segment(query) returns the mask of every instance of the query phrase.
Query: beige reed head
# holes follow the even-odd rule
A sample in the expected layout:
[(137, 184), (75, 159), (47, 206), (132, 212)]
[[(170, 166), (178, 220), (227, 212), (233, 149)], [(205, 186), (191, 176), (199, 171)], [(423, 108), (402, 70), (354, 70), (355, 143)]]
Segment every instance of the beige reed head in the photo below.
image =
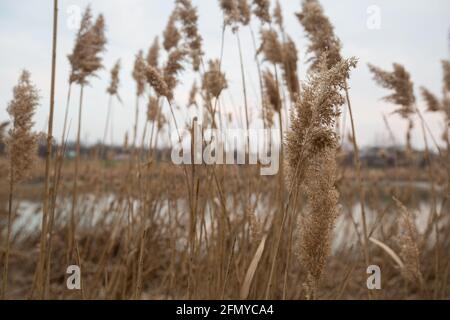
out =
[(270, 1), (268, 0), (253, 0), (253, 12), (255, 16), (259, 18), (262, 23), (266, 23), (269, 24), (271, 23), (270, 8)]
[(82, 18), (76, 39), (74, 48), (72, 52), (68, 57), (71, 67), (71, 72), (69, 80), (70, 83), (87, 84), (87, 77), (94, 76), (99, 69), (103, 68), (102, 59), (99, 55), (101, 53), (105, 50), (106, 41), (105, 32), (105, 23), (103, 15), (99, 15), (94, 23), (92, 23), (92, 15), (90, 7), (88, 6)]
[(11, 163), (11, 178), (15, 184), (28, 177), (37, 157), (37, 135), (31, 131), (34, 124), (33, 119), (36, 109), (39, 103), (39, 97), (37, 89), (32, 83), (30, 79), (30, 73), (24, 69), (21, 75), (18, 83), (13, 90), (13, 98), (10, 102), (7, 110), (11, 118), (12, 126), (6, 139), (7, 153)]
[(108, 86), (107, 91), (110, 95), (119, 97), (118, 92), (119, 82), (120, 82), (119, 78), (119, 74), (121, 66), (121, 62), (120, 59), (119, 59), (111, 70), (110, 75), (111, 73), (111, 78), (109, 88)]
[(159, 55), (160, 51), (159, 38), (157, 37), (156, 36), (153, 42), (148, 51), (146, 59), (147, 64), (152, 66), (156, 68), (158, 68), (159, 64)]
[(392, 72), (385, 71), (379, 68), (369, 64), (369, 68), (373, 75), (376, 82), (382, 87), (394, 91), (391, 95), (384, 97), (384, 100), (391, 102), (400, 106), (395, 112), (400, 114), (403, 118), (407, 118), (415, 112), (413, 106), (415, 102), (413, 83), (410, 78), (410, 75), (403, 65), (394, 63)]
[(317, 69), (320, 59), (324, 54), (326, 58), (328, 68), (330, 68), (342, 59), (340, 52), (341, 48), (341, 45), (339, 40), (334, 33), (334, 28), (328, 18), (324, 13), (321, 4), (316, 0), (304, 0), (302, 4), (302, 11), (296, 15), (307, 33), (307, 36), (310, 41), (307, 52), (314, 55), (308, 60), (312, 62), (311, 69)]
[(181, 23), (182, 27), (182, 32), (187, 49), (189, 54), (194, 71), (198, 71), (200, 67), (203, 53), (202, 48), (202, 38), (198, 30), (198, 16), (197, 9), (192, 4), (191, 0), (176, 0), (177, 6), (177, 15)]

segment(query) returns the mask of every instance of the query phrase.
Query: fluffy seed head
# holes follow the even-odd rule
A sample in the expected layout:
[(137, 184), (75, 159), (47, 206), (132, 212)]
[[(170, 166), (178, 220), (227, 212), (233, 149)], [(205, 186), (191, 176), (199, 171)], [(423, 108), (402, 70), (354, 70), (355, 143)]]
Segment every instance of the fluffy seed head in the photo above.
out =
[(169, 90), (167, 85), (164, 80), (163, 76), (161, 74), (157, 69), (152, 66), (147, 66), (146, 73), (146, 78), (149, 84), (155, 91), (159, 96), (163, 96), (169, 98)]
[(292, 116), (291, 129), (286, 138), (286, 157), (288, 165), (288, 180), (291, 185), (300, 185), (304, 171), (297, 167), (312, 155), (322, 151), (327, 148), (332, 148), (336, 147), (337, 141), (334, 128), (336, 116), (340, 113), (340, 107), (345, 103), (345, 99), (341, 92), (345, 87), (345, 83), (351, 69), (355, 67), (357, 62), (356, 58), (352, 58), (347, 60), (342, 60), (328, 70), (325, 58), (319, 65), (323, 71), (310, 74), (308, 81), (303, 87), (301, 98), (298, 96)]
[(111, 95), (113, 96), (118, 95), (119, 79), (119, 75), (121, 64), (120, 59), (119, 59), (111, 70), (111, 78), (109, 87), (107, 88), (107, 92)]
[(253, 13), (260, 19), (262, 23), (271, 23), (270, 8), (270, 1), (268, 0), (253, 0), (253, 7), (254, 5)]
[(88, 6), (82, 18), (79, 31), (78, 31), (73, 52), (68, 57), (71, 67), (71, 72), (69, 80), (70, 83), (86, 84), (88, 76), (95, 76), (95, 74), (99, 69), (103, 68), (102, 59), (99, 54), (105, 50), (106, 41), (105, 32), (105, 23), (103, 15), (98, 16), (94, 24), (92, 24), (92, 16), (90, 7)]
[(327, 58), (323, 56), (318, 65), (318, 72), (311, 73), (293, 110), (291, 127), (286, 140), (287, 181), (290, 189), (298, 192), (300, 186), (305, 192), (307, 200), (307, 212), (301, 220), (299, 230), (299, 258), (308, 271), (307, 279), (304, 285), (308, 299), (314, 299), (317, 287), (323, 273), (329, 253), (332, 233), (338, 213), (338, 193), (335, 188), (336, 174), (336, 159), (337, 139), (335, 135), (334, 121), (345, 101), (341, 91), (345, 88), (350, 69), (356, 66), (356, 59), (341, 60), (329, 69)]
[(87, 52), (86, 48), (89, 45), (87, 41), (88, 39), (88, 35), (92, 27), (92, 13), (89, 5), (85, 10), (85, 11), (82, 17), (79, 29), (76, 36), (75, 45), (72, 54), (68, 55), (68, 58), (71, 65), (71, 72), (69, 80), (70, 83), (77, 82), (81, 82), (82, 70), (82, 61), (86, 60)]
[(238, 5), (237, 0), (219, 0), (220, 6), (223, 12), (224, 18), (224, 23), (227, 25), (233, 25), (239, 20), (239, 16)]
[(176, 0), (177, 6), (177, 14), (181, 22), (182, 26), (182, 31), (184, 39), (186, 45), (189, 49), (189, 53), (194, 71), (198, 71), (201, 63), (201, 59), (203, 54), (202, 47), (202, 38), (198, 31), (198, 16), (197, 9), (192, 5), (191, 0)]
[(158, 98), (154, 96), (150, 96), (148, 100), (147, 107), (147, 120), (150, 121), (156, 121), (158, 116), (159, 103), (159, 99)]
[(300, 90), (299, 86), (299, 82), (297, 69), (298, 59), (298, 54), (296, 46), (293, 40), (289, 37), (283, 45), (282, 54), (283, 52), (283, 66), (282, 64), (284, 80), (288, 89), (290, 96), (292, 101), (295, 101), (298, 94)]
[(257, 51), (261, 52), (262, 51), (266, 60), (272, 63), (277, 64), (281, 64), (283, 61), (282, 51), (282, 46), (278, 38), (277, 32), (271, 29), (261, 30), (262, 43), (260, 49)]
[(236, 0), (238, 1), (239, 21), (245, 26), (249, 24), (251, 19), (251, 12), (250, 7), (247, 0)]
[(188, 105), (187, 106), (188, 108), (192, 106), (197, 106), (196, 98), (197, 96), (198, 90), (197, 83), (198, 82), (194, 81), (191, 88), (189, 95)]
[(394, 198), (394, 200), (401, 214), (400, 223), (401, 234), (397, 237), (397, 242), (400, 247), (400, 256), (405, 266), (402, 270), (402, 275), (409, 281), (420, 286), (423, 285), (423, 278), (420, 263), (420, 254), (417, 243), (418, 243), (418, 234), (416, 226), (409, 211), (401, 202)]
[(342, 59), (340, 52), (341, 46), (339, 39), (335, 36), (333, 27), (327, 16), (324, 14), (323, 9), (317, 0), (304, 0), (302, 4), (302, 11), (296, 15), (307, 33), (307, 36), (310, 41), (307, 52), (314, 55), (308, 60), (312, 62), (310, 69), (318, 69), (319, 61), (324, 54), (326, 57), (328, 68), (330, 68)]
[(136, 83), (136, 92), (138, 96), (140, 96), (144, 93), (146, 80), (146, 62), (143, 56), (143, 52), (144, 51), (140, 50), (139, 51), (135, 58), (134, 67), (132, 74), (132, 76)]
[(208, 95), (217, 98), (224, 89), (227, 88), (227, 81), (224, 73), (221, 72), (220, 67), (220, 63), (218, 59), (214, 60), (209, 60), (209, 67), (208, 71), (204, 74), (203, 78), (202, 89), (206, 91)]
[(276, 3), (273, 14), (275, 23), (281, 28), (283, 28), (284, 18), (283, 20), (282, 9), (279, 1), (277, 0)]
[(146, 61), (147, 59), (147, 64), (152, 66), (156, 68), (158, 68), (159, 62), (159, 54), (160, 48), (158, 36), (157, 38), (156, 36), (153, 42), (148, 51)]
[(281, 100), (280, 93), (277, 82), (273, 73), (268, 70), (266, 70), (263, 74), (263, 79), (265, 90), (265, 94), (267, 98), (269, 104), (272, 109), (276, 112), (280, 112), (281, 108)]
[(31, 131), (34, 124), (33, 119), (35, 110), (39, 103), (39, 96), (37, 90), (30, 80), (30, 73), (24, 69), (21, 75), (18, 83), (13, 90), (13, 99), (9, 104), (7, 110), (11, 118), (12, 123), (12, 127), (9, 131), (9, 135), (6, 139), (7, 152), (12, 166), (11, 177), (15, 183), (27, 178), (35, 162), (37, 147), (37, 135)]
[(164, 80), (167, 85), (168, 89), (168, 97), (170, 101), (173, 97), (173, 93), (178, 83), (178, 74), (184, 70), (183, 63), (186, 56), (186, 52), (179, 49), (177, 49), (172, 51), (169, 55), (168, 59), (165, 66), (163, 70), (163, 74)]
[(393, 65), (394, 70), (391, 72), (385, 71), (379, 68), (369, 64), (369, 70), (373, 73), (375, 81), (382, 87), (394, 91), (391, 95), (385, 97), (384, 100), (391, 102), (400, 106), (400, 109), (396, 110), (395, 112), (400, 114), (403, 118), (407, 118), (414, 112), (413, 107), (415, 100), (413, 85), (413, 83), (410, 78), (410, 75), (402, 65), (395, 63)]
[(176, 48), (178, 45), (179, 41), (181, 38), (181, 36), (176, 25), (177, 16), (177, 12), (175, 11), (174, 10), (169, 18), (166, 28), (163, 33), (164, 39), (163, 46), (166, 51), (170, 51), (172, 48)]
[(274, 112), (273, 108), (269, 106), (268, 98), (266, 94), (264, 94), (263, 97), (264, 101), (263, 101), (262, 120), (263, 118), (265, 128), (272, 128), (274, 125), (274, 119), (273, 121)]
[(441, 106), (439, 101), (437, 97), (434, 94), (424, 87), (421, 87), (421, 90), (422, 96), (425, 101), (427, 106), (427, 110), (430, 112), (435, 112), (441, 110)]
[(306, 290), (306, 295), (308, 299), (314, 299), (316, 290), (326, 265), (327, 257), (329, 256), (332, 237), (332, 233), (338, 214), (338, 201), (339, 195), (334, 185), (336, 180), (336, 152), (335, 148), (326, 148), (321, 151), (312, 155), (308, 162), (306, 170), (304, 182), (302, 186), (307, 198), (307, 211), (300, 221), (299, 231), (299, 256), (302, 263), (308, 271), (306, 282), (304, 285)]

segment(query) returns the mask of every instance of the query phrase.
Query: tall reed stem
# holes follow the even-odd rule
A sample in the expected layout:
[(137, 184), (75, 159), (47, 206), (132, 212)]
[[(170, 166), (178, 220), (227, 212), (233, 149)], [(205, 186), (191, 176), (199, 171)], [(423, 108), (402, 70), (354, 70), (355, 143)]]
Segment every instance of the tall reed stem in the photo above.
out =
[[(58, 12), (58, 0), (54, 0), (53, 30), (52, 51), (52, 64), (51, 79), (50, 102), (49, 116), (47, 138), (47, 146), (45, 168), (44, 198), (43, 205), (43, 212), (41, 230), (41, 248), (39, 260), (40, 268), (40, 273), (45, 269), (44, 257), (46, 248), (47, 247), (46, 242), (47, 232), (52, 232), (52, 230), (48, 230), (48, 217), (49, 201), (52, 197), (49, 185), (50, 183), (50, 172), (53, 144), (53, 127), (54, 109), (55, 89), (56, 67), (57, 34)], [(43, 276), (43, 289), (41, 298), (45, 298), (46, 281)]]
[(13, 200), (14, 182), (13, 168), (13, 164), (11, 162), (10, 167), (10, 173), (11, 175), (9, 183), (9, 191), (8, 214), (8, 222), (7, 226), (6, 245), (4, 260), (4, 264), (2, 280), (2, 292), (1, 297), (3, 301), (6, 296), (7, 285), (8, 279), (9, 257), (10, 249), (10, 242), (12, 223), (12, 204)]
[(68, 255), (69, 253), (69, 259), (74, 247), (75, 243), (76, 223), (77, 223), (75, 215), (76, 215), (76, 210), (78, 198), (78, 179), (79, 169), (80, 151), (81, 129), (83, 98), (84, 84), (81, 84), (80, 89), (79, 114), (78, 112), (78, 124), (76, 146), (76, 151), (75, 162), (74, 175), (73, 188), (72, 203), (70, 219), (69, 245)]
[[(348, 85), (346, 80), (345, 85), (345, 91), (346, 97), (351, 123), (352, 135), (352, 139), (354, 151), (354, 162), (355, 162), (357, 178), (359, 190), (359, 195), (361, 215), (362, 222), (363, 226), (364, 244), (364, 253), (366, 267), (370, 265), (370, 254), (368, 244), (368, 237), (366, 217), (365, 210), (365, 191), (364, 186), (362, 181), (361, 170), (361, 165), (358, 145), (357, 142), (354, 120), (351, 103), (349, 95)], [(370, 292), (369, 297), (370, 299)]]
[(102, 146), (105, 147), (106, 143), (107, 136), (110, 123), (111, 112), (112, 104), (112, 100), (113, 96), (111, 95), (109, 95), (107, 113), (105, 126), (103, 140)]
[(135, 122), (133, 130), (133, 148), (136, 148), (137, 134), (138, 127), (139, 111), (139, 95), (137, 95), (136, 98), (135, 115)]

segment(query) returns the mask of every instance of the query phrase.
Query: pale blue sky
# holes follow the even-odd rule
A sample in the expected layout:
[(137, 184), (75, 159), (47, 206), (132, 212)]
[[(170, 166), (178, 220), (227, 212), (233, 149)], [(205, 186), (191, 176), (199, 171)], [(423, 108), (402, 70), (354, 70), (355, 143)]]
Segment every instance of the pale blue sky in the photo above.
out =
[[(362, 145), (389, 142), (381, 114), (388, 114), (395, 108), (379, 99), (388, 93), (377, 87), (372, 80), (367, 68), (368, 61), (383, 68), (390, 68), (393, 62), (400, 62), (411, 72), (417, 95), (419, 86), (424, 85), (436, 93), (440, 94), (442, 76), (440, 60), (449, 58), (450, 1), (446, 0), (339, 0), (322, 0), (322, 4), (343, 44), (344, 56), (357, 56), (361, 62), (354, 72), (350, 83), (358, 137)], [(105, 92), (109, 79), (109, 69), (118, 58), (122, 59), (121, 85), (120, 93), (125, 105), (114, 104), (115, 143), (122, 143), (124, 132), (131, 131), (134, 117), (135, 91), (131, 71), (135, 53), (140, 49), (147, 50), (156, 35), (161, 35), (173, 7), (174, 1), (164, 0), (60, 0), (56, 96), (55, 135), (59, 138), (63, 120), (69, 68), (66, 56), (72, 49), (75, 31), (69, 27), (70, 16), (67, 9), (74, 5), (83, 9), (91, 2), (94, 14), (103, 13), (106, 19), (108, 43), (104, 59), (106, 69), (101, 71), (98, 79), (93, 79), (85, 92), (85, 112), (83, 118), (83, 139), (91, 143), (101, 139), (105, 122), (107, 99)], [(0, 0), (0, 121), (7, 120), (6, 108), (21, 69), (25, 68), (30, 71), (42, 97), (36, 118), (36, 130), (45, 129), (49, 103), (52, 21), (52, 0), (32, 0), (22, 1)], [(220, 52), (221, 24), (222, 16), (216, 0), (192, 0), (199, 10), (200, 31), (204, 39), (206, 59), (217, 58)], [(229, 110), (243, 109), (239, 59), (235, 37), (229, 32), (226, 37), (223, 67), (229, 81), (229, 90), (223, 94), (223, 105)], [(300, 62), (299, 71), (303, 80), (305, 76), (305, 49), (307, 44), (303, 30), (294, 14), (300, 9), (300, 0), (281, 0), (287, 31), (296, 42), (300, 52)], [(243, 29), (241, 33), (252, 115), (257, 117), (258, 85), (256, 67), (253, 58), (254, 51), (248, 29)], [(190, 70), (182, 75), (182, 83), (177, 92), (176, 101), (183, 109), (193, 77)], [(381, 29), (369, 30), (366, 25), (368, 17), (367, 8), (376, 4), (381, 10)], [(398, 116), (392, 115), (389, 120), (399, 142), (403, 142), (405, 125)], [(427, 120), (438, 138), (442, 129), (442, 121), (438, 116), (426, 115)], [(78, 89), (75, 89), (70, 112), (74, 128), (77, 112)], [(422, 137), (418, 126), (414, 133), (415, 146), (422, 146)], [(259, 26), (254, 20), (253, 27), (256, 31)], [(71, 138), (76, 134), (72, 129)]]

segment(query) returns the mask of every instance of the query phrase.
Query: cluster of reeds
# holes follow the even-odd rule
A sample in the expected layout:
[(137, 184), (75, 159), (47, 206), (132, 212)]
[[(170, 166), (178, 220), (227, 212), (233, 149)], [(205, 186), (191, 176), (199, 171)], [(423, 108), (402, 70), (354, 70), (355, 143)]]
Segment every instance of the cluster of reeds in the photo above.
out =
[[(0, 234), (5, 240), (0, 248), (2, 267), (2, 298), (115, 299), (238, 299), (449, 298), (450, 234), (449, 230), (450, 158), (450, 62), (443, 61), (443, 88), (441, 97), (425, 88), (420, 89), (428, 112), (442, 113), (445, 125), (442, 142), (434, 137), (414, 93), (414, 84), (406, 68), (397, 63), (391, 73), (370, 65), (376, 83), (392, 92), (385, 100), (398, 106), (394, 114), (407, 120), (406, 165), (377, 170), (365, 167), (360, 157), (350, 95), (349, 81), (358, 59), (342, 57), (342, 44), (318, 0), (303, 0), (297, 17), (308, 40), (306, 70), (299, 70), (299, 52), (294, 41), (301, 34), (289, 35), (285, 30), (282, 3), (265, 0), (222, 0), (218, 2), (223, 14), (221, 52), (219, 57), (205, 57), (197, 9), (190, 0), (176, 0), (164, 30), (144, 49), (137, 52), (131, 72), (135, 85), (135, 101), (126, 101), (121, 78), (123, 57), (112, 66), (106, 94), (108, 98), (105, 126), (101, 148), (91, 155), (82, 152), (83, 90), (103, 67), (103, 54), (106, 45), (105, 20), (101, 14), (94, 20), (90, 6), (84, 12), (72, 52), (68, 57), (71, 68), (63, 130), (58, 145), (53, 136), (56, 58), (58, 4), (55, 0), (50, 103), (45, 163), (36, 159), (37, 136), (32, 130), (34, 113), (40, 99), (27, 71), (22, 73), (8, 108), (11, 120), (0, 125), (0, 142), (5, 141), (7, 156), (0, 159), (0, 187)], [(163, 142), (163, 133), (176, 132), (179, 144), (198, 141), (206, 148), (214, 144), (202, 134), (196, 135), (197, 117), (191, 122), (190, 113), (195, 107), (203, 116), (203, 123), (218, 130), (237, 124), (247, 131), (256, 123), (249, 97), (248, 63), (254, 63), (258, 72), (258, 116), (266, 128), (279, 128), (279, 142), (281, 165), (277, 176), (259, 176), (259, 167), (197, 163), (179, 166), (169, 163), (174, 141)], [(231, 84), (222, 64), (225, 45), (235, 46), (239, 58), (242, 98), (230, 116), (222, 108), (222, 99)], [(108, 134), (113, 134), (113, 103), (117, 99), (125, 108), (135, 102), (135, 118), (121, 148), (107, 145)], [(80, 91), (74, 161), (67, 158), (68, 113), (73, 85), (79, 85)], [(341, 118), (348, 111), (351, 122), (352, 159), (345, 164), (339, 156), (344, 142)], [(425, 148), (422, 164), (417, 165), (411, 160), (420, 154), (412, 148), (411, 135), (416, 115), (420, 121)], [(366, 288), (366, 268), (373, 263), (382, 267), (383, 291), (373, 292)], [(66, 268), (73, 263), (81, 267), (81, 290), (68, 290), (65, 285)], [(186, 106), (178, 105), (178, 89), (183, 73), (193, 72), (194, 78)], [(38, 216), (21, 213), (20, 200), (28, 198), (39, 199)], [(248, 30), (252, 37), (254, 53), (252, 61), (246, 61), (240, 36)], [(427, 182), (425, 190), (414, 190), (415, 180)], [(393, 176), (407, 182), (403, 189), (392, 183)], [(231, 31), (235, 44), (225, 44), (225, 33)], [(429, 211), (419, 207), (419, 199), (429, 203)], [(300, 83), (299, 74), (305, 72), (307, 81)], [(30, 172), (34, 183), (26, 183)], [(250, 158), (250, 148), (242, 151)], [(42, 220), (34, 226), (34, 216)], [(145, 113), (140, 111), (145, 100)], [(387, 150), (382, 159), (388, 161)]]

